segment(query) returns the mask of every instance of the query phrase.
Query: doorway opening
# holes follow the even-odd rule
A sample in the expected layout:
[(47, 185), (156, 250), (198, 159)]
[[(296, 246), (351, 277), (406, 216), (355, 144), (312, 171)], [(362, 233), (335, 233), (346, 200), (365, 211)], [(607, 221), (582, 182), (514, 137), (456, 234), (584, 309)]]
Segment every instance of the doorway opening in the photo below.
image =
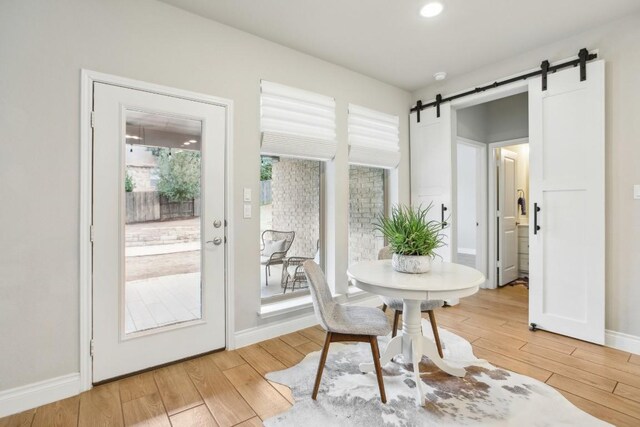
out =
[(487, 278), (485, 288), (492, 289), (507, 285), (528, 287), (528, 220), (529, 178), (528, 113), (528, 96), (526, 92), (485, 102), (457, 110), (455, 155), (456, 171), (454, 175), (456, 195), (456, 219), (453, 232), (453, 255), (456, 262), (475, 268), (483, 272)]

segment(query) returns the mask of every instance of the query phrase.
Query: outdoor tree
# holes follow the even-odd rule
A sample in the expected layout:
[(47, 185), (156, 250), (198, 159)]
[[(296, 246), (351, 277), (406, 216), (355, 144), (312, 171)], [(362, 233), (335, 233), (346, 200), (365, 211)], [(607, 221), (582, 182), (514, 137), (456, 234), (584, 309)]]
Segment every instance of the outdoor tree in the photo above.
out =
[(261, 159), (260, 180), (263, 181), (268, 181), (272, 179), (272, 158), (263, 156)]
[(200, 195), (201, 161), (200, 152), (183, 150), (177, 151), (172, 153), (167, 149), (161, 149), (158, 153), (158, 192), (163, 196), (174, 202), (190, 200), (196, 198)]

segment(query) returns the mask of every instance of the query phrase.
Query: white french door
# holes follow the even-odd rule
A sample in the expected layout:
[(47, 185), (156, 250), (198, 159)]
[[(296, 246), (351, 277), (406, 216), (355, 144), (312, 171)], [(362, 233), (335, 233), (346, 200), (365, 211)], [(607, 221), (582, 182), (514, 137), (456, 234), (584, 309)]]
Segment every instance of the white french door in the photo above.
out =
[(580, 81), (579, 67), (559, 71), (548, 76), (548, 90), (542, 91), (540, 78), (532, 79), (529, 84), (530, 170), (530, 297), (529, 321), (542, 329), (601, 344), (604, 343), (605, 253), (605, 223), (604, 76), (605, 72), (604, 61), (588, 62), (586, 80)]
[(517, 176), (517, 153), (501, 148), (500, 151), (498, 204), (500, 212), (498, 226), (499, 268), (498, 266), (499, 275), (498, 282), (500, 286), (510, 283), (518, 278), (518, 268), (517, 227), (516, 223), (517, 217), (517, 186), (516, 182)]
[(93, 199), (93, 383), (98, 382), (187, 357), (225, 347), (225, 161), (226, 107), (191, 100), (94, 82)]
[(436, 251), (444, 261), (451, 261), (454, 243), (451, 239), (451, 227), (454, 216), (452, 210), (452, 130), (450, 105), (447, 103), (440, 106), (440, 117), (437, 117), (436, 108), (428, 108), (421, 112), (421, 121), (417, 122), (416, 113), (411, 113), (410, 117), (411, 205), (426, 207), (431, 204), (432, 208), (429, 214), (429, 219), (447, 222), (447, 226), (444, 230), (446, 245)]

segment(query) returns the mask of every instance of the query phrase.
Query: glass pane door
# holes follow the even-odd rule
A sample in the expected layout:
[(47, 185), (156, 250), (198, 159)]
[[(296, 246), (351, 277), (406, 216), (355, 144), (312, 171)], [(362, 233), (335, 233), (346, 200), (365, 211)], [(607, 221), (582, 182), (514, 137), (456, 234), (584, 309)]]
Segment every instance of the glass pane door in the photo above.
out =
[(124, 305), (124, 332), (129, 334), (188, 321), (199, 320), (202, 316), (201, 261), (201, 145), (202, 125), (201, 121), (173, 117), (147, 112), (126, 110), (126, 133), (124, 138), (125, 170), (123, 187), (126, 217), (124, 229), (125, 256)]

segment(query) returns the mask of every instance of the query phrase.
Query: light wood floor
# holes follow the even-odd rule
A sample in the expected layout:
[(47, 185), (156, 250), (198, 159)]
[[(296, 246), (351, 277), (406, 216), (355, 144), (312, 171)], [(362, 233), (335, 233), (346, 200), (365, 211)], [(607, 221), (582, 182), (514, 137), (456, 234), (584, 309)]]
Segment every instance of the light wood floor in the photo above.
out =
[[(297, 364), (308, 353), (320, 349), (325, 333), (318, 327), (313, 327), (234, 351), (213, 354), (93, 388), (89, 392), (0, 420), (0, 426), (60, 426), (91, 425), (116, 426), (142, 424), (156, 426), (260, 426), (261, 420), (286, 410), (292, 403), (292, 396), (286, 387), (267, 381), (264, 377), (265, 373)], [(487, 359), (493, 364), (543, 381), (557, 389), (577, 406), (599, 418), (620, 426), (640, 426), (640, 356), (541, 331), (529, 332), (527, 326), (527, 290), (519, 286), (490, 291), (481, 291), (475, 296), (463, 299), (460, 305), (437, 310), (439, 325), (471, 341), (477, 357)]]

